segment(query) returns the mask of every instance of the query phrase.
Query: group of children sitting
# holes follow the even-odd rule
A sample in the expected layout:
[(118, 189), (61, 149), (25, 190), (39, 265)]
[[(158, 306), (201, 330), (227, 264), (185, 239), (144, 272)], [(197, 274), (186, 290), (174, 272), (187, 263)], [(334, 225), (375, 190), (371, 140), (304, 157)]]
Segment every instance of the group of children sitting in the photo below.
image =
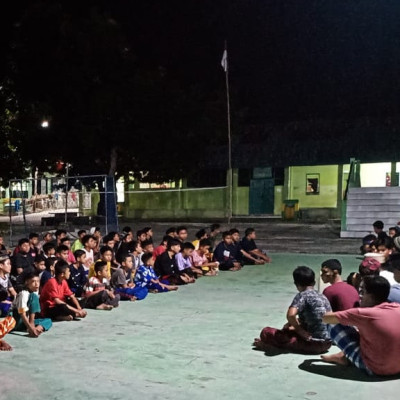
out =
[(55, 232), (55, 238), (48, 232), (43, 235), (43, 240), (39, 243), (39, 235), (31, 233), (28, 238), (21, 239), (12, 253), (4, 245), (3, 240), (0, 236), (0, 319), (0, 350), (11, 350), (11, 346), (1, 339), (11, 330), (26, 331), (30, 337), (37, 337), (52, 327), (52, 321), (67, 321), (84, 318), (87, 314), (85, 309), (110, 310), (118, 306), (120, 301), (127, 300), (132, 301), (145, 299), (148, 293), (158, 293), (178, 290), (178, 286), (193, 283), (201, 276), (216, 276), (219, 271), (236, 271), (246, 264), (263, 264), (270, 261), (269, 257), (257, 247), (255, 230), (251, 228), (247, 229), (244, 237), (240, 239), (239, 231), (235, 229), (222, 233), (222, 241), (216, 245), (221, 226), (214, 224), (208, 233), (204, 228), (196, 233), (196, 241), (187, 242), (188, 233), (186, 227), (169, 228), (158, 247), (153, 245), (153, 230), (149, 227), (136, 231), (136, 237), (130, 227), (125, 227), (121, 233), (111, 232), (102, 238), (98, 228), (89, 233), (84, 230), (78, 231), (78, 238), (72, 243), (65, 230), (60, 229)]
[(375, 235), (370, 235), (367, 249), (364, 237), (362, 249), (364, 257), (360, 264), (358, 273), (352, 272), (345, 283), (341, 278), (342, 268), (341, 263), (335, 259), (330, 259), (323, 262), (320, 271), (320, 277), (323, 283), (327, 285), (322, 294), (315, 289), (315, 275), (313, 270), (305, 266), (297, 267), (293, 272), (294, 283), (299, 293), (294, 298), (287, 312), (287, 322), (282, 329), (267, 327), (262, 330), (259, 338), (255, 339), (253, 344), (258, 349), (267, 351), (271, 348), (279, 348), (288, 351), (309, 354), (323, 354), (334, 344), (341, 350), (338, 354), (320, 356), (324, 362), (342, 365), (353, 365), (370, 375), (395, 375), (400, 373), (400, 236), (398, 231), (391, 237), (383, 231), (384, 226), (381, 221), (374, 222)]

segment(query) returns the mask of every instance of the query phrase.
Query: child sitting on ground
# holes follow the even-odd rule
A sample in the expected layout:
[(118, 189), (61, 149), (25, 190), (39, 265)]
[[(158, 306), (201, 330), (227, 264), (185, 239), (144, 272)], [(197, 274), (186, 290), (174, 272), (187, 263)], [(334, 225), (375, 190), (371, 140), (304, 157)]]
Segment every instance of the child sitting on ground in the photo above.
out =
[(167, 229), (165, 233), (166, 236), (169, 236), (169, 238), (176, 238), (177, 232), (176, 227), (171, 227)]
[(239, 261), (235, 257), (236, 253), (236, 249), (233, 244), (233, 240), (231, 235), (229, 231), (227, 231), (222, 234), (224, 240), (220, 242), (215, 249), (213, 256), (213, 261), (219, 262), (219, 269), (223, 271), (239, 271), (242, 267)]
[(241, 265), (244, 265), (245, 263), (249, 264), (250, 263), (256, 265), (262, 265), (266, 262), (264, 260), (253, 256), (242, 248), (242, 244), (240, 239), (240, 235), (238, 229), (234, 228), (230, 230), (230, 232), (233, 240), (233, 244), (236, 248), (236, 257), (239, 262), (241, 262)]
[(153, 256), (154, 260), (159, 256), (166, 251), (167, 247), (168, 239), (169, 241), (170, 237), (171, 236), (165, 235), (162, 240), (159, 246), (156, 247), (153, 252)]
[(34, 259), (31, 254), (30, 250), (30, 246), (29, 239), (25, 238), (21, 238), (18, 243), (18, 247), (14, 251), (15, 254), (12, 258), (11, 278), (13, 281), (13, 286), (17, 292), (23, 289), (23, 275), (21, 275), (24, 271), (29, 272), (34, 266)]
[(8, 254), (8, 255), (12, 254), (12, 251), (6, 247), (4, 243), (4, 239), (3, 236), (0, 235), (0, 253), (3, 254)]
[(83, 302), (84, 308), (103, 310), (110, 310), (115, 307), (118, 307), (120, 296), (109, 289), (108, 274), (108, 269), (107, 262), (103, 261), (99, 261), (95, 263), (95, 276), (90, 278), (85, 288), (85, 298)]
[(68, 257), (69, 259), (69, 249), (66, 245), (60, 244), (56, 249), (56, 258), (61, 259), (65, 261), (69, 264)]
[(208, 238), (211, 244), (211, 247), (210, 252), (214, 252), (213, 251), (215, 247), (215, 244), (221, 231), (221, 227), (220, 224), (216, 223), (215, 223), (210, 226), (210, 231), (208, 235)]
[(198, 250), (200, 242), (203, 239), (207, 239), (208, 237), (207, 231), (203, 228), (204, 229), (201, 229), (195, 234), (196, 238), (192, 243), (195, 247), (195, 250)]
[(45, 257), (46, 258), (50, 258), (55, 257), (55, 251), (56, 247), (55, 247), (54, 243), (50, 242), (43, 244), (43, 254)]
[[(263, 261), (267, 263), (271, 262), (270, 256), (269, 258), (266, 253), (258, 248), (255, 242), (256, 237), (256, 233), (254, 228), (249, 228), (245, 230), (245, 235), (241, 242), (241, 246), (244, 251), (251, 254), (255, 258)], [(252, 260), (245, 257), (243, 257), (244, 264), (254, 264)]]
[(98, 260), (90, 266), (88, 275), (89, 279), (94, 276), (95, 276), (95, 264), (98, 262), (106, 262), (108, 274), (108, 279), (112, 278), (111, 277), (112, 271), (116, 269), (116, 267), (113, 263), (113, 258), (114, 256), (112, 248), (108, 246), (102, 246), (100, 249), (100, 259)]
[(17, 294), (12, 284), (10, 277), (11, 267), (11, 263), (10, 258), (8, 254), (2, 254), (0, 257), (0, 297), (1, 295), (0, 304), (0, 317), (7, 317), (11, 309), (12, 304), (12, 300)]
[(116, 294), (119, 294), (121, 300), (132, 300), (130, 301), (140, 300), (144, 299), (148, 294), (148, 290), (146, 287), (136, 286), (134, 282), (133, 282), (136, 271), (133, 264), (133, 259), (130, 254), (121, 255), (121, 267), (115, 270), (112, 275), (111, 280), (111, 285), (114, 289)]
[(71, 239), (68, 237), (66, 237), (61, 239), (61, 244), (67, 247), (68, 249), (68, 255), (67, 262), (70, 264), (72, 264), (76, 262), (74, 255), (71, 249)]
[(167, 250), (156, 259), (154, 268), (157, 275), (161, 281), (168, 281), (172, 285), (180, 285), (190, 283), (194, 281), (194, 279), (186, 274), (185, 273), (181, 274), (177, 265), (175, 257), (181, 250), (181, 242), (177, 239), (169, 239), (167, 247)]
[(82, 318), (86, 317), (87, 313), (83, 310), (75, 296), (68, 286), (67, 280), (69, 279), (70, 274), (70, 270), (67, 262), (63, 260), (58, 260), (55, 265), (55, 276), (47, 281), (42, 290), (40, 297), (40, 304), (42, 311), (42, 316), (54, 320), (69, 321), (73, 319)]
[(295, 269), (293, 273), (294, 283), (299, 292), (295, 297), (292, 302), (287, 313), (287, 322), (281, 330), (269, 327), (264, 328), (261, 333), (259, 339), (255, 338), (254, 345), (257, 349), (266, 350), (271, 346), (280, 348), (294, 352), (309, 354), (318, 354), (326, 352), (331, 346), (330, 337), (326, 325), (322, 321), (323, 316), (328, 312), (332, 310), (328, 300), (324, 295), (320, 294), (314, 289), (315, 281), (315, 276), (314, 271), (305, 266), (300, 266)]
[(39, 298), (37, 294), (40, 284), (40, 280), (36, 271), (25, 274), (25, 285), (23, 290), (16, 297), (13, 304), (13, 313), (16, 323), (14, 330), (19, 331), (28, 331), (30, 337), (37, 337), (45, 331), (48, 331), (52, 325), (51, 319), (47, 318), (35, 318), (41, 312)]
[(210, 262), (207, 257), (210, 253), (211, 243), (208, 239), (203, 239), (199, 241), (199, 246), (198, 250), (194, 250), (191, 257), (192, 259), (192, 264), (197, 268), (202, 270), (203, 275), (210, 276), (216, 276), (218, 273), (219, 263), (218, 261)]
[(127, 242), (126, 246), (121, 246), (117, 253), (116, 258), (116, 259), (121, 265), (122, 261), (122, 259), (126, 254), (130, 254), (132, 256), (133, 266), (135, 270), (140, 266), (142, 251), (143, 253), (140, 242), (136, 241), (132, 241), (128, 243)]
[(87, 282), (87, 277), (86, 272), (84, 266), (86, 259), (86, 254), (84, 250), (80, 249), (81, 250), (76, 250), (74, 254), (75, 262), (69, 266), (70, 270), (70, 276), (68, 280), (68, 284), (71, 290), (75, 295), (77, 297), (82, 297), (84, 292), (84, 288)]
[(141, 287), (146, 287), (149, 291), (154, 293), (161, 292), (166, 292), (171, 291), (178, 290), (178, 286), (173, 285), (169, 285), (167, 281), (160, 281), (157, 276), (153, 268), (155, 260), (154, 259), (152, 253), (145, 253), (142, 257), (142, 264), (137, 271), (134, 280), (136, 286)]
[(385, 238), (387, 235), (385, 231), (383, 230), (384, 228), (384, 224), (382, 221), (378, 220), (373, 223), (373, 229), (378, 238), (378, 239)]
[(388, 236), (382, 239), (377, 239), (375, 243), (375, 252), (384, 258), (381, 262), (379, 275), (383, 277), (388, 280), (389, 284), (392, 286), (397, 284), (394, 278), (389, 261), (390, 256), (395, 248), (393, 239)]
[(35, 257), (34, 266), (35, 264), (35, 269), (40, 279), (43, 273), (46, 269), (45, 262), (46, 264), (46, 258), (43, 256), (45, 255), (39, 255)]
[(399, 234), (400, 233), (399, 231), (399, 227), (397, 226), (393, 226), (388, 229), (388, 237), (389, 235), (392, 239), (393, 238)]
[(381, 265), (379, 261), (372, 257), (365, 257), (362, 261), (359, 266), (359, 272), (354, 275), (352, 279), (353, 284), (359, 294), (361, 301), (363, 290), (363, 279), (367, 276), (372, 276), (370, 275), (379, 276), (380, 267)]
[[(192, 259), (192, 254), (194, 250), (194, 246), (191, 242), (186, 242), (181, 245), (181, 251), (175, 255), (176, 262), (181, 275), (186, 275), (188, 278), (196, 278), (203, 275), (202, 270), (198, 268), (193, 266)], [(190, 279), (191, 283), (194, 279)]]
[(373, 245), (376, 240), (376, 236), (372, 234), (367, 234), (369, 235), (364, 236), (362, 240), (362, 244), (360, 248), (360, 251), (362, 255), (373, 251)]
[(40, 292), (47, 281), (53, 277), (54, 277), (55, 270), (54, 266), (57, 261), (58, 260), (54, 257), (50, 257), (52, 258), (47, 258), (45, 262), (45, 269), (42, 274), (40, 278)]
[(151, 241), (149, 242), (153, 243), (153, 231), (151, 227), (145, 227), (141, 230), (146, 234), (146, 240)]
[(154, 250), (154, 245), (152, 240), (147, 239), (141, 243), (142, 252), (141, 256), (142, 255), (145, 253), (151, 252), (151, 254)]

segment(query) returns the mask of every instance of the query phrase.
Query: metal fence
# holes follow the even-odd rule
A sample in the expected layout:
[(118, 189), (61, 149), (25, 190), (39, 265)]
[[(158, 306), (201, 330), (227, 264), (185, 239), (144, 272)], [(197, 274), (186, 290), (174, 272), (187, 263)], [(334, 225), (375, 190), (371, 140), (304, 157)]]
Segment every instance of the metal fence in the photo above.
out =
[(30, 231), (39, 233), (59, 228), (63, 228), (71, 232), (84, 228), (86, 229), (92, 226), (101, 226), (103, 231), (107, 233), (112, 230), (118, 229), (115, 182), (113, 178), (103, 175), (90, 176), (72, 176), (19, 179), (11, 180), (0, 207), (0, 219), (4, 226), (8, 218), (9, 244), (13, 245), (21, 237), (26, 236)]

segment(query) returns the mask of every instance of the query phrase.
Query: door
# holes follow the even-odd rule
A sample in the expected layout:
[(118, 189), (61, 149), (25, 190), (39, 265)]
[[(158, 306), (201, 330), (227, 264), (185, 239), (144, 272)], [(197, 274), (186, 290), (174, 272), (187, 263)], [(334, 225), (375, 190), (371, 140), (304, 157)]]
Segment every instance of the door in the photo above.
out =
[(274, 178), (267, 178), (265, 179), (252, 179), (250, 182), (249, 207), (250, 214), (273, 214), (274, 210)]

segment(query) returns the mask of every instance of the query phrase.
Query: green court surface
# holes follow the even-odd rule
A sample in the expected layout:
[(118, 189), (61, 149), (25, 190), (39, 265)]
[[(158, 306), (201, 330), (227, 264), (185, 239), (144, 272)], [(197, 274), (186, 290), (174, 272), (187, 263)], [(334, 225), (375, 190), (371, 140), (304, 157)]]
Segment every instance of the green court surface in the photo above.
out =
[[(238, 272), (221, 272), (219, 276), (201, 278), (193, 285), (182, 287), (175, 293), (151, 294), (143, 301), (134, 303), (122, 303), (119, 308), (111, 311), (90, 311), (85, 320), (55, 323), (51, 330), (38, 339), (31, 339), (19, 334), (9, 334), (6, 339), (14, 348), (13, 352), (0, 353), (0, 399), (60, 399), (214, 399), (311, 399), (368, 398), (391, 399), (398, 395), (399, 380), (372, 379), (351, 367), (339, 367), (318, 362), (319, 357), (293, 354), (266, 354), (252, 349), (252, 341), (266, 325), (281, 327), (284, 323), (287, 308), (296, 291), (290, 274), (296, 265), (307, 265), (318, 271), (321, 262), (332, 256), (326, 255), (288, 254), (272, 254), (273, 263), (267, 266), (248, 266)], [(344, 277), (359, 265), (355, 255), (338, 256), (344, 266)], [(338, 352), (334, 346), (330, 352)]]

